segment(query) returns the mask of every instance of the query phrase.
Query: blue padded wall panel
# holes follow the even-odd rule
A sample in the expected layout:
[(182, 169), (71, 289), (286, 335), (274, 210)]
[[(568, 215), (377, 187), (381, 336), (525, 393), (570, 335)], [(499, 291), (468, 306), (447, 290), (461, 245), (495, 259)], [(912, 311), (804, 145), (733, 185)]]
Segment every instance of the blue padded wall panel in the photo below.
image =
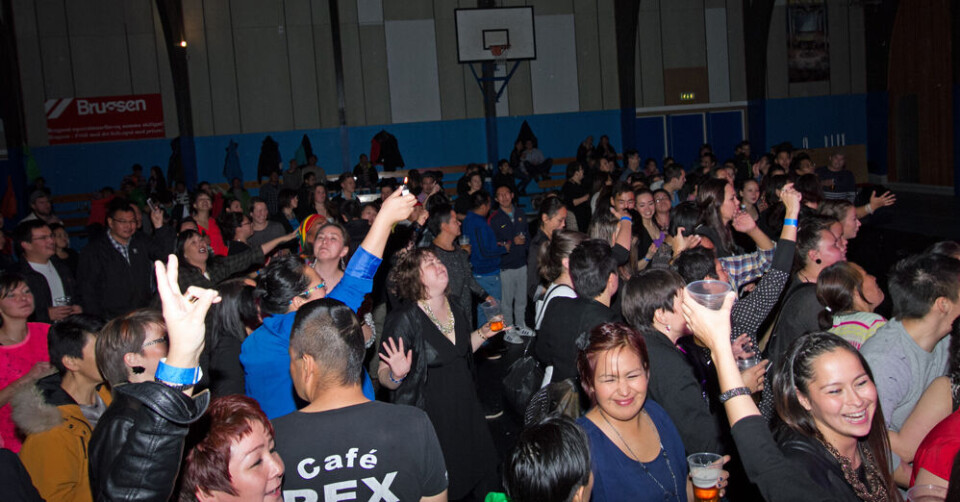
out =
[(643, 117), (636, 119), (636, 126), (637, 136), (636, 147), (642, 161), (648, 158), (654, 158), (659, 166), (666, 155), (665, 144), (666, 140), (665, 136), (664, 123), (665, 118), (661, 116)]
[(741, 111), (725, 111), (721, 112), (711, 112), (707, 114), (708, 141), (711, 145), (719, 163), (723, 163), (726, 159), (733, 158), (734, 151), (737, 144), (743, 140), (743, 115)]
[(696, 159), (700, 146), (705, 142), (704, 133), (704, 113), (697, 113), (693, 114), (686, 114), (668, 115), (667, 120), (669, 139), (669, 154), (676, 162), (682, 164), (688, 171), (694, 166), (690, 163)]

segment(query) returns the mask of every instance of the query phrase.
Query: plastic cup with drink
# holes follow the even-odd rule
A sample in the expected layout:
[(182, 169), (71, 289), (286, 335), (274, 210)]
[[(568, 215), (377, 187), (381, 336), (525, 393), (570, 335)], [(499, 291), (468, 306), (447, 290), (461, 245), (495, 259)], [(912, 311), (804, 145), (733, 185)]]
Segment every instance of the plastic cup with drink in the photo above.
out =
[(720, 455), (712, 453), (696, 453), (687, 457), (688, 465), (693, 482), (694, 500), (697, 502), (716, 502), (720, 500), (719, 495), (720, 490), (719, 485), (719, 479), (721, 474), (723, 462)]
[(686, 290), (687, 294), (691, 295), (696, 302), (712, 310), (719, 310), (722, 306), (725, 297), (732, 289), (731, 285), (726, 282), (714, 280), (702, 280), (692, 282), (686, 286)]
[(491, 331), (498, 332), (504, 330), (505, 324), (499, 303), (494, 300), (484, 302), (481, 306), (482, 312), (489, 323)]

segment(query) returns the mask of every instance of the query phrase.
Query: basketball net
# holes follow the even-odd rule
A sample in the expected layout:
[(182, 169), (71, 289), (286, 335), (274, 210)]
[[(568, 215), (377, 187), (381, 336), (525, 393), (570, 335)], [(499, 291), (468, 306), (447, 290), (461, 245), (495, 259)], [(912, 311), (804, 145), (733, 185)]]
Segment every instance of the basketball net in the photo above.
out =
[(494, 45), (489, 48), (494, 58), (495, 68), (506, 72), (507, 67), (508, 53), (511, 45)]

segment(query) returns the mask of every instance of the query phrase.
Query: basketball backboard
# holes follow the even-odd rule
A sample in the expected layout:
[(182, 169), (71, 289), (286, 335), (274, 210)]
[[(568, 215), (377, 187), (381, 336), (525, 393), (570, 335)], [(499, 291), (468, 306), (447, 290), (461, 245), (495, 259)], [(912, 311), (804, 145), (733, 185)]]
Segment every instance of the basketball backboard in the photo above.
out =
[[(525, 60), (536, 59), (536, 47), (534, 29), (533, 7), (506, 7), (502, 8), (481, 8), (455, 9), (458, 50), (458, 59), (460, 63), (468, 63), (501, 60), (500, 48), (505, 48), (501, 58), (509, 60)], [(490, 48), (497, 48), (493, 52)]]

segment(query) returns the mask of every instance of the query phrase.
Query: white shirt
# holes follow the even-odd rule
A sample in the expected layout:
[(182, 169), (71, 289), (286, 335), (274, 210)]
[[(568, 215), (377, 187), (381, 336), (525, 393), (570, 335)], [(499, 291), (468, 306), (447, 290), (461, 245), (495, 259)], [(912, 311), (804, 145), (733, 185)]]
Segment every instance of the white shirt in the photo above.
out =
[(52, 306), (57, 306), (56, 300), (65, 296), (65, 293), (61, 279), (56, 269), (51, 261), (49, 261), (45, 264), (39, 264), (28, 261), (29, 265), (37, 272), (44, 276), (49, 287), (51, 294)]

